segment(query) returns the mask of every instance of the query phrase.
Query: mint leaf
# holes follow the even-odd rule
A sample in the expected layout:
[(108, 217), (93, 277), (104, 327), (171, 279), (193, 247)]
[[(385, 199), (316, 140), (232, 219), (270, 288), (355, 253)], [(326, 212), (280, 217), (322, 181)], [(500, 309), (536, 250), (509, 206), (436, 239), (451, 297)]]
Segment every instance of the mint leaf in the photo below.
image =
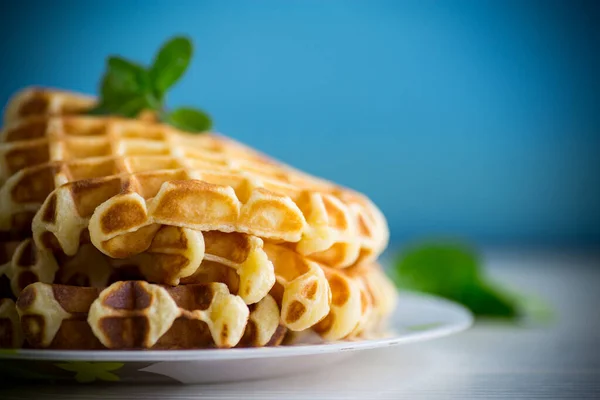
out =
[(105, 103), (100, 102), (90, 109), (89, 109), (85, 112), (86, 114), (96, 116), (109, 114), (110, 112), (109, 108), (104, 104)]
[(169, 41), (161, 48), (156, 56), (152, 66), (149, 72), (152, 83), (155, 93), (159, 99), (163, 98), (166, 91), (179, 80), (186, 70), (192, 57), (193, 49), (191, 41), (185, 37), (175, 37)]
[(125, 92), (131, 92), (140, 93), (147, 89), (149, 81), (148, 74), (145, 68), (123, 58), (113, 56), (108, 58), (108, 70), (109, 74), (113, 79), (111, 83), (114, 89)]
[(148, 94), (151, 94), (151, 86), (149, 83), (149, 76), (147, 72), (143, 67), (122, 58), (113, 56), (108, 58), (107, 63), (107, 68), (101, 82), (100, 92), (101, 96), (99, 104), (87, 113), (92, 115), (115, 114), (127, 117), (134, 117), (145, 108), (150, 107), (156, 103), (149, 101)]
[(414, 290), (438, 294), (447, 297), (457, 298), (479, 279), (478, 260), (472, 251), (464, 245), (453, 245), (432, 243), (427, 245), (414, 247), (403, 253), (397, 261), (396, 283), (402, 287), (408, 287)]
[(211, 128), (212, 122), (209, 116), (202, 111), (186, 107), (181, 108), (169, 113), (165, 108), (164, 100), (167, 90), (179, 80), (189, 65), (193, 50), (191, 41), (185, 37), (175, 37), (164, 44), (157, 54), (151, 67), (147, 69), (140, 65), (120, 57), (112, 56), (107, 59), (106, 70), (102, 78), (100, 86), (100, 98), (97, 105), (85, 113), (91, 115), (116, 115), (132, 118), (139, 117), (143, 111), (149, 111), (152, 116), (160, 115), (162, 121), (169, 123), (180, 129), (192, 132), (204, 132)]
[(167, 122), (176, 127), (185, 131), (198, 133), (208, 131), (212, 126), (212, 122), (209, 116), (202, 111), (195, 109), (186, 107), (182, 107), (175, 110), (166, 116), (166, 122)]
[(520, 316), (518, 302), (506, 292), (489, 282), (480, 281), (463, 293), (462, 303), (476, 315), (481, 316), (493, 317), (512, 318)]
[(556, 315), (552, 307), (546, 301), (534, 294), (527, 294), (510, 291), (503, 287), (502, 291), (516, 302), (518, 308), (519, 314), (524, 317), (524, 322), (549, 323), (553, 321)]
[(133, 96), (116, 105), (111, 111), (116, 114), (125, 117), (132, 118), (137, 117), (144, 109), (150, 108), (147, 101), (146, 97), (142, 96)]
[(515, 318), (523, 315), (523, 305), (519, 297), (486, 280), (482, 270), (481, 262), (476, 252), (465, 244), (430, 242), (411, 247), (400, 254), (397, 260), (394, 279), (397, 286), (404, 289), (420, 291), (444, 297), (462, 304), (478, 316), (510, 318)]
[(151, 90), (149, 83), (149, 79), (148, 74), (144, 68), (119, 57), (109, 57), (107, 64), (107, 70), (103, 78), (100, 91), (102, 98), (109, 108), (112, 108), (115, 104), (123, 101), (123, 99), (130, 99), (133, 97), (141, 97), (145, 91)]

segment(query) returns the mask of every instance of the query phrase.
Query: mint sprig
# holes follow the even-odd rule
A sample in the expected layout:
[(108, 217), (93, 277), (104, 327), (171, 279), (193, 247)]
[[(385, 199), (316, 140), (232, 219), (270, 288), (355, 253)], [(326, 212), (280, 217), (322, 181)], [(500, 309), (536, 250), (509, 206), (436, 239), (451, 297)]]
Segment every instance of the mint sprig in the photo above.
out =
[(189, 131), (194, 131), (196, 126), (210, 126), (211, 124), (210, 118), (204, 113), (192, 108), (185, 107), (181, 107), (164, 116), (166, 121), (172, 125), (182, 130)]
[(533, 310), (530, 304), (532, 300), (521, 295), (511, 292), (488, 279), (484, 274), (482, 264), (476, 251), (465, 244), (449, 242), (426, 242), (406, 248), (397, 258), (393, 277), (396, 284), (399, 288), (419, 291), (434, 294), (460, 303), (472, 311), (474, 315), (482, 317), (502, 318), (510, 320), (532, 317), (539, 320), (544, 319), (549, 315), (549, 309), (545, 307), (540, 308), (538, 302), (538, 310)]
[(204, 111), (189, 107), (183, 107), (170, 111), (166, 109), (165, 102), (167, 93), (182, 77), (190, 64), (193, 53), (193, 45), (187, 37), (175, 37), (163, 45), (155, 56), (151, 67), (146, 67), (117, 56), (110, 56), (107, 60), (106, 69), (102, 79), (99, 92), (100, 98), (97, 106), (87, 112), (94, 115), (116, 115), (131, 118), (138, 116), (142, 111), (151, 111), (163, 122), (171, 124), (180, 129), (196, 133), (208, 131), (212, 126), (211, 118)]
[(149, 70), (149, 76), (152, 83), (155, 94), (158, 99), (162, 99), (168, 89), (174, 85), (183, 75), (188, 67), (193, 54), (193, 47), (191, 41), (183, 37), (175, 37), (164, 45), (157, 54), (152, 65)]

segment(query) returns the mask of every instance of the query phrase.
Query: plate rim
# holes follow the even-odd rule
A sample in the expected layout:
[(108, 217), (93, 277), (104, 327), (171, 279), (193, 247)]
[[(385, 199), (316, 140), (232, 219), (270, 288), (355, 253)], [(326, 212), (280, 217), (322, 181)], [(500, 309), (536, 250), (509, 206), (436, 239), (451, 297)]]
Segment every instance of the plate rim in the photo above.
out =
[[(342, 341), (330, 343), (254, 348), (214, 349), (184, 350), (56, 350), (34, 349), (0, 349), (0, 360), (80, 361), (97, 362), (148, 362), (233, 360), (304, 356), (342, 352), (359, 351), (419, 342), (439, 338), (457, 333), (465, 330), (472, 326), (474, 318), (471, 312), (463, 306), (455, 302), (436, 296), (419, 292), (403, 291), (399, 295), (400, 301), (405, 298), (436, 303), (456, 315), (457, 322), (414, 332), (404, 330), (399, 336), (377, 339), (370, 339), (359, 341)], [(395, 313), (399, 310), (398, 306)]]

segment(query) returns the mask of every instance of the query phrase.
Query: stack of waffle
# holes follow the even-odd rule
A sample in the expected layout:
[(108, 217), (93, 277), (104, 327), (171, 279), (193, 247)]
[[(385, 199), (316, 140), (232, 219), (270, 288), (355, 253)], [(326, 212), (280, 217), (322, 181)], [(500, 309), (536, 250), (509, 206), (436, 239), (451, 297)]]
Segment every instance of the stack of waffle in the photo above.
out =
[(76, 94), (43, 89), (26, 89), (15, 95), (6, 107), (0, 144), (0, 346), (60, 349), (173, 349), (245, 347), (278, 345), (290, 334), (312, 332), (327, 341), (360, 338), (379, 332), (395, 305), (395, 290), (376, 261), (388, 242), (387, 223), (378, 208), (363, 195), (295, 170), (231, 139), (210, 132), (193, 136), (149, 120), (86, 116), (81, 112), (92, 106), (95, 99)]

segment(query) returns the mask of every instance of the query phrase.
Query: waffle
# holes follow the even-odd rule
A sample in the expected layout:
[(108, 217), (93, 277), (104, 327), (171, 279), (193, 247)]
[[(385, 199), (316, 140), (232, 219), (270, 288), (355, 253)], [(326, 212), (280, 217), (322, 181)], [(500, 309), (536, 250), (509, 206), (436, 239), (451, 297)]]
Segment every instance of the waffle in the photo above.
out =
[[(272, 283), (265, 287), (276, 299), (283, 312), (281, 324), (295, 331), (303, 330), (311, 327), (327, 340), (336, 340), (351, 335), (355, 330), (360, 330), (371, 314), (371, 295), (367, 289), (365, 279), (376, 272), (377, 266), (340, 270), (319, 265), (280, 245), (266, 243), (264, 251), (260, 239), (241, 234), (226, 234), (218, 232), (206, 232), (207, 253), (199, 268), (190, 276), (183, 279), (181, 283), (190, 284), (220, 282), (226, 284), (231, 292), (240, 295), (245, 294), (243, 282), (249, 274), (238, 274), (235, 266), (242, 264), (251, 265), (249, 271), (254, 271), (256, 266), (275, 265), (276, 286), (271, 290)], [(12, 277), (13, 289), (17, 295), (26, 285), (36, 281), (102, 288), (118, 280), (145, 279), (144, 266), (158, 264), (149, 257), (146, 262), (138, 256), (128, 260), (109, 259), (90, 244), (83, 245), (76, 256), (55, 259), (50, 252), (37, 250), (32, 240), (26, 240), (15, 252)], [(264, 281), (260, 273), (252, 277), (250, 287), (261, 286), (253, 283)], [(253, 248), (252, 242), (260, 242), (260, 248)], [(261, 299), (266, 295), (260, 294)]]
[(362, 337), (373, 333), (378, 334), (386, 328), (386, 324), (396, 305), (397, 297), (396, 291), (392, 283), (378, 264), (364, 265), (343, 270), (324, 268), (333, 294), (330, 314), (326, 318), (312, 328), (325, 340), (332, 341), (342, 339)]
[(313, 327), (313, 330), (319, 334), (325, 340), (333, 341), (345, 338), (351, 335), (362, 326), (362, 321), (366, 321), (371, 311), (371, 304), (368, 297), (367, 289), (360, 277), (349, 277), (346, 271), (323, 267), (332, 293), (332, 298), (330, 306), (330, 311), (327, 316)]
[(10, 280), (7, 275), (10, 265), (10, 261), (15, 250), (19, 242), (0, 242), (0, 349), (5, 348), (17, 348), (21, 346), (23, 342), (23, 338), (18, 317), (13, 299), (15, 298), (12, 293), (10, 286)]
[(139, 279), (143, 278), (138, 266), (133, 265), (116, 268), (111, 267), (107, 259), (90, 244), (83, 245), (81, 249), (76, 256), (70, 257), (63, 256), (46, 251), (38, 249), (30, 238), (18, 243), (10, 260), (4, 264), (4, 268), (0, 272), (0, 276), (8, 279), (8, 292), (3, 297), (17, 298), (28, 285), (38, 282), (71, 284), (81, 286), (105, 287), (110, 283), (121, 280)]
[[(26, 90), (14, 97), (4, 114), (9, 126), (0, 133), (0, 229), (7, 244), (10, 232), (12, 260), (0, 267), (0, 280), (8, 277), (14, 296), (27, 287), (46, 287), (42, 303), (65, 306), (70, 316), (63, 319), (50, 341), (33, 338), (28, 328), (34, 327), (46, 306), (32, 309), (23, 323), (29, 344), (35, 347), (64, 348), (179, 348), (232, 347), (236, 344), (218, 342), (206, 321), (189, 318), (185, 306), (174, 322), (159, 317), (153, 321), (166, 330), (159, 338), (150, 327), (144, 339), (126, 332), (140, 317), (133, 309), (123, 313), (106, 306), (101, 294), (118, 285), (120, 291), (132, 292), (131, 285), (142, 286), (170, 305), (163, 292), (186, 287), (225, 285), (230, 296), (239, 295), (250, 309), (247, 324), (237, 341), (238, 347), (279, 344), (288, 331), (300, 332), (312, 329), (327, 340), (357, 337), (384, 323), (393, 303), (380, 268), (373, 262), (388, 243), (387, 223), (379, 210), (364, 196), (293, 169), (228, 138), (213, 134), (192, 136), (151, 121), (74, 115), (93, 104), (93, 99), (61, 92)], [(96, 315), (92, 304), (100, 304), (102, 318), (119, 318), (122, 328), (116, 328), (123, 344), (106, 335), (89, 319)], [(67, 305), (55, 296), (57, 288), (68, 288), (75, 295)], [(203, 330), (194, 340), (186, 337), (200, 324)], [(151, 284), (182, 285), (172, 288)], [(26, 239), (15, 245), (12, 239)], [(69, 343), (69, 334), (77, 338)]]
[[(332, 304), (330, 314), (310, 330), (298, 331), (289, 331), (283, 345), (298, 344), (315, 344), (339, 340), (353, 341), (368, 339), (376, 339), (384, 337), (391, 333), (388, 329), (388, 323), (397, 303), (397, 293), (391, 281), (380, 266), (376, 264), (367, 266), (354, 267), (342, 270), (332, 269), (334, 273), (342, 275), (339, 281), (341, 287), (347, 286), (349, 281), (360, 288), (360, 302), (361, 312), (357, 318), (355, 308), (356, 301), (348, 300), (343, 304), (336, 306)], [(352, 296), (352, 291), (348, 289), (337, 289), (334, 284), (331, 289), (339, 296), (337, 301)], [(346, 319), (338, 322), (338, 317)], [(351, 322), (356, 324), (352, 329)], [(337, 324), (338, 328), (333, 327)]]
[[(249, 304), (256, 303), (270, 292), (276, 278), (273, 265), (262, 248), (263, 243), (260, 239), (242, 234), (225, 234), (218, 232), (208, 232), (204, 234), (184, 228), (162, 227), (149, 250), (128, 259), (111, 259), (100, 252), (90, 243), (82, 245), (75, 256), (69, 256), (38, 248), (30, 238), (16, 244), (16, 249), (11, 252), (12, 259), (4, 264), (2, 272), (10, 279), (12, 291), (16, 297), (29, 284), (35, 282), (72, 284), (80, 286), (105, 287), (116, 280), (145, 279), (155, 283), (178, 284), (181, 276), (187, 278), (186, 283), (193, 283), (189, 277), (204, 263), (212, 262), (217, 265), (216, 269), (226, 268), (236, 275), (239, 283), (237, 293)], [(177, 277), (176, 283), (172, 278)]]
[[(31, 239), (26, 239), (23, 241), (19, 242), (13, 253), (12, 257), (4, 272), (5, 276), (10, 280), (10, 289), (16, 298), (25, 287), (32, 283), (39, 282), (52, 282), (58, 269), (58, 264), (51, 252), (37, 251), (34, 247)], [(94, 263), (91, 259), (86, 262)]]
[(32, 116), (68, 115), (81, 113), (93, 107), (97, 101), (92, 97), (54, 89), (35, 87), (30, 87), (17, 92), (9, 101), (5, 108), (4, 115), (4, 124), (8, 125), (16, 121)]
[(72, 349), (181, 349), (214, 347), (225, 348), (238, 346), (260, 346), (279, 343), (283, 337), (279, 322), (277, 305), (269, 295), (252, 307), (252, 313), (240, 298), (229, 293), (226, 285), (219, 283), (165, 287), (141, 281), (117, 282), (105, 289), (36, 283), (28, 286), (18, 299), (17, 306), (25, 339), (33, 348)]
[(0, 349), (9, 348), (17, 348), (21, 347), (24, 341), (23, 335), (20, 324), (19, 319), (14, 301), (12, 299), (2, 298), (0, 300)]
[[(379, 291), (386, 286), (381, 284), (375, 279), (387, 279), (381, 272), (378, 266), (371, 266), (349, 274), (350, 270), (340, 270), (324, 267), (325, 274), (332, 293), (331, 308), (327, 316), (311, 328), (326, 340), (338, 340), (343, 338), (360, 336), (366, 331), (375, 331), (388, 316), (395, 298), (387, 295), (394, 292)], [(289, 313), (281, 318), (281, 326), (277, 326), (277, 335), (267, 329), (266, 334), (264, 329), (273, 326), (271, 319), (275, 318), (279, 324), (279, 308), (276, 301), (271, 296), (267, 296), (260, 302), (249, 306), (251, 311), (249, 326), (240, 342), (240, 346), (260, 346), (265, 343), (276, 344), (281, 340), (286, 330), (284, 326), (286, 323), (293, 326), (287, 318), (294, 313)], [(228, 268), (213, 262), (204, 262), (201, 268), (205, 273), (190, 282), (205, 282), (209, 284), (216, 282), (225, 282), (233, 294), (238, 290), (237, 278), (232, 278), (232, 274), (227, 274)], [(309, 293), (315, 285), (304, 285), (303, 293)], [(280, 298), (279, 290), (273, 290), (273, 296)], [(266, 310), (277, 308), (276, 315)], [(86, 257), (86, 261), (89, 266), (91, 260)], [(94, 250), (101, 258), (105, 256)], [(296, 269), (306, 268), (303, 266), (291, 268)], [(78, 273), (82, 274), (81, 268), (77, 268)], [(303, 310), (308, 307), (298, 306)], [(266, 303), (275, 304), (268, 307)], [(362, 283), (370, 282), (368, 286)], [(271, 340), (267, 339), (274, 337), (278, 338)], [(83, 343), (81, 348), (86, 348)], [(290, 309), (295, 310), (294, 305)], [(198, 285), (194, 283), (189, 286)]]
[[(277, 281), (270, 293), (276, 299), (282, 311), (281, 321), (283, 325), (292, 331), (301, 331), (311, 328), (326, 340), (337, 340), (361, 333), (375, 324), (377, 314), (382, 320), (387, 317), (389, 306), (388, 292), (378, 293), (370, 293), (379, 289), (374, 284), (376, 278), (389, 282), (377, 264), (345, 269), (339, 269), (323, 266), (304, 257), (284, 246), (266, 242), (263, 247), (267, 255), (274, 264)], [(238, 278), (232, 275), (230, 270), (224, 269), (212, 262), (204, 261), (194, 275), (184, 279), (181, 283), (198, 283), (221, 282), (227, 284), (232, 293), (238, 293)]]
[[(332, 293), (324, 272), (322, 266), (283, 246), (265, 242), (264, 250), (268, 258), (274, 267), (276, 282), (270, 293), (277, 301), (281, 310), (281, 323), (287, 328), (294, 331), (304, 330), (310, 328), (324, 318), (330, 311)], [(203, 262), (195, 274), (182, 280), (183, 284), (197, 283), (222, 282), (227, 284), (234, 293), (239, 293), (238, 285), (241, 280), (219, 266), (219, 263), (207, 260)], [(215, 232), (204, 232), (207, 237)], [(218, 235), (232, 235), (220, 233)]]
[[(179, 281), (196, 268), (203, 254), (200, 235), (197, 231), (183, 228), (176, 228), (170, 225), (151, 224), (119, 238), (121, 247), (132, 253), (131, 257), (127, 254), (118, 254), (122, 257), (128, 257), (127, 264), (133, 259), (136, 264), (149, 265), (149, 268), (144, 268), (143, 277), (154, 282), (176, 285)], [(21, 192), (31, 194), (32, 190), (25, 190), (29, 187), (45, 187), (45, 184), (32, 184), (32, 182), (47, 182), (53, 178), (55, 182), (73, 181), (72, 184), (86, 184), (89, 190), (91, 180), (85, 180), (85, 176), (80, 171), (101, 176), (115, 169), (115, 157), (108, 157), (109, 168), (90, 168), (88, 163), (94, 159), (85, 158), (68, 162), (59, 161), (25, 169), (8, 179), (2, 190), (4, 194), (17, 192), (16, 188), (22, 187)], [(173, 271), (174, 262), (154, 263), (154, 242), (161, 242), (157, 236), (166, 231), (176, 230), (186, 230), (191, 239), (186, 242), (197, 244), (187, 247), (190, 257), (183, 257), (187, 260), (193, 259), (197, 261), (184, 263), (191, 268), (177, 268)], [(297, 322), (292, 320), (299, 309), (298, 303), (286, 302), (288, 297), (282, 298), (283, 315), (287, 315), (288, 305), (294, 304), (296, 306), (292, 310), (291, 319), (285, 323), (290, 329), (301, 330), (311, 326), (328, 313), (324, 302), (325, 296), (320, 296), (320, 307), (317, 307), (313, 313), (308, 313)], [(144, 171), (145, 169), (156, 168), (158, 157), (140, 157), (118, 158), (134, 170)], [(41, 248), (62, 251), (66, 250), (55, 240), (56, 236), (46, 235)], [(46, 197), (48, 191), (41, 191), (41, 194), (29, 197), (35, 201), (21, 202), (21, 204), (27, 204), (33, 210), (39, 207), (39, 200)], [(60, 218), (60, 229), (64, 231), (68, 229), (67, 214), (64, 218)], [(177, 160), (173, 156), (162, 157), (163, 163), (170, 165)], [(58, 150), (49, 153), (60, 154), (55, 157), (60, 159), (65, 157), (65, 153)], [(144, 182), (139, 182), (139, 186), (147, 190), (152, 186)], [(257, 301), (264, 296), (263, 292), (262, 295), (251, 298), (248, 303)], [(15, 203), (5, 209), (10, 211), (19, 209)], [(316, 264), (311, 272), (314, 276), (320, 270)], [(141, 236), (150, 239), (150, 245), (144, 240), (137, 240)], [(148, 152), (147, 148), (134, 151), (142, 153)], [(85, 236), (85, 228), (80, 231), (79, 237)], [(179, 174), (180, 170), (165, 170), (169, 173), (174, 172)], [(168, 265), (168, 268), (157, 268), (157, 265)], [(29, 182), (29, 185), (18, 185), (19, 182)], [(47, 136), (59, 135), (45, 131)], [(134, 148), (130, 143), (122, 148)], [(17, 196), (9, 195), (4, 198), (13, 199)], [(41, 279), (45, 282), (52, 282), (52, 279)], [(160, 254), (169, 254), (168, 250), (160, 252)], [(241, 290), (242, 296), (246, 297), (245, 290)], [(17, 137), (20, 135), (8, 135), (7, 137)], [(154, 174), (156, 171), (149, 171), (149, 175)], [(227, 243), (227, 239), (223, 238), (222, 243)], [(14, 218), (4, 220), (14, 221)], [(77, 254), (77, 249), (74, 249), (74, 254)], [(46, 270), (53, 271), (54, 267)], [(81, 203), (87, 202), (84, 198)], [(209, 252), (207, 260), (210, 261)], [(15, 182), (14, 186), (10, 182)], [(124, 239), (127, 243), (122, 243)], [(61, 186), (58, 190), (65, 187)], [(267, 287), (266, 283), (262, 286)]]
[(393, 283), (381, 267), (374, 268), (370, 266), (360, 265), (344, 270), (349, 276), (356, 277), (362, 280), (368, 296), (366, 300), (371, 308), (370, 312), (365, 314), (363, 319), (350, 336), (360, 336), (364, 337), (377, 336), (386, 330), (389, 319), (396, 307), (398, 300), (397, 291)]
[[(133, 232), (150, 225), (176, 225), (198, 230), (236, 231), (274, 240), (295, 243), (297, 251), (327, 265), (342, 267), (374, 259), (384, 248), (388, 239), (387, 225), (379, 210), (364, 196), (295, 170), (230, 139), (214, 134), (192, 135), (182, 134), (170, 127), (142, 121), (78, 116), (63, 117), (35, 117), (18, 121), (2, 133), (0, 147), (1, 179), (6, 180), (18, 172), (3, 188), (0, 229), (11, 229), (18, 214), (31, 213), (45, 198), (44, 219), (40, 217), (33, 227), (37, 237), (44, 232), (52, 232), (67, 255), (76, 253), (79, 236), (89, 223), (92, 242), (106, 254), (117, 258), (134, 254), (122, 244)], [(115, 214), (120, 216), (125, 212), (138, 216), (139, 220), (116, 223)], [(71, 229), (57, 229), (56, 221), (66, 212), (64, 224)]]
[[(221, 282), (226, 284), (248, 304), (254, 304), (271, 292), (277, 291), (278, 303), (282, 310), (282, 324), (291, 330), (302, 330), (310, 328), (330, 312), (331, 289), (321, 266), (280, 245), (268, 244), (264, 249), (262, 240), (245, 234), (213, 232), (203, 232), (206, 248), (203, 259), (195, 269), (194, 274), (182, 279), (181, 284)], [(25, 286), (33, 282), (58, 283), (81, 286), (104, 287), (117, 280), (146, 279), (156, 275), (158, 271), (177, 267), (177, 256), (171, 252), (157, 253), (153, 249), (128, 259), (112, 259), (101, 253), (90, 244), (83, 245), (75, 256), (60, 256), (43, 249), (38, 249), (30, 238), (20, 244), (13, 258), (9, 275), (14, 294), (18, 296)], [(187, 230), (183, 228), (165, 227), (170, 230)], [(272, 288), (277, 280), (277, 289)]]
[(10, 298), (14, 299), (13, 292), (11, 288), (11, 261), (16, 249), (19, 245), (19, 241), (1, 241), (0, 244), (0, 299), (6, 298)]
[(280, 309), (272, 296), (267, 295), (259, 302), (248, 306), (250, 312), (246, 327), (243, 335), (236, 347), (253, 347), (276, 346), (282, 343), (288, 331), (280, 322)]

